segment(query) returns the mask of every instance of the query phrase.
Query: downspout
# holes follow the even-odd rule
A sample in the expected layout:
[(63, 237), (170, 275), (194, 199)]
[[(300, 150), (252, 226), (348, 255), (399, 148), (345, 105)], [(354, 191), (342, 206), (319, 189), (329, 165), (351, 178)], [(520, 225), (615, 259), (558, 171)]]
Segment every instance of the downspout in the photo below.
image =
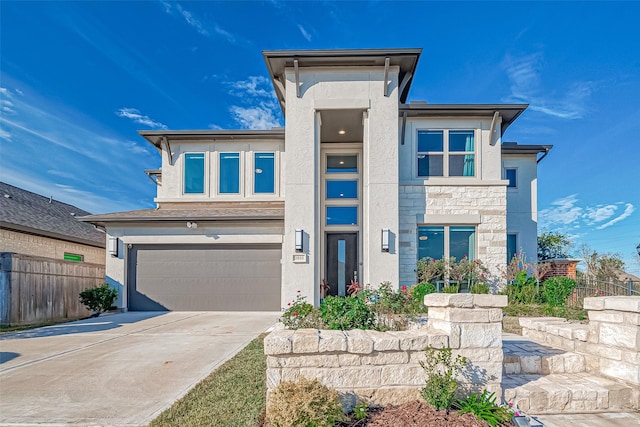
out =
[(401, 145), (404, 145), (405, 141), (406, 127), (407, 111), (403, 111), (402, 119), (401, 134)]

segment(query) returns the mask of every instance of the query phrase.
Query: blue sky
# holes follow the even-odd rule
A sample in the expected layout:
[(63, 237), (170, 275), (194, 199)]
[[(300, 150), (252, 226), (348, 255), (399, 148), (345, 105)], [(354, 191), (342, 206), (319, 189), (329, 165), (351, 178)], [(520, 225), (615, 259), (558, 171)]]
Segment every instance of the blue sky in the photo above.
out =
[(539, 167), (540, 228), (568, 233), (578, 245), (585, 242), (597, 250), (621, 253), (630, 272), (640, 274), (635, 248), (640, 241), (640, 44), (640, 2), (494, 2), (229, 2), (1, 2), (0, 143), (0, 180), (98, 213), (152, 207), (155, 188), (142, 171), (160, 166), (159, 154), (136, 133), (137, 129), (269, 128), (283, 123), (260, 51), (266, 49), (302, 49), (420, 47), (424, 49), (408, 99), (438, 103), (530, 103), (530, 107), (505, 134), (505, 140), (528, 144), (554, 144), (554, 149)]

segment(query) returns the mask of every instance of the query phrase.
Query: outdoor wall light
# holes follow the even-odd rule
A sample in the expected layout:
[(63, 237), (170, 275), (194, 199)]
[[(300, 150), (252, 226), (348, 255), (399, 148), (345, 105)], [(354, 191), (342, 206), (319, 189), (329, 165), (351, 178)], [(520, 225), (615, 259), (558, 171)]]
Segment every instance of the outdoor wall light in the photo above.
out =
[(381, 246), (382, 252), (389, 252), (390, 248), (389, 246), (390, 236), (390, 230), (388, 229), (382, 229), (382, 241)]
[(108, 239), (107, 250), (111, 257), (116, 257), (118, 256), (118, 252), (119, 240), (117, 237), (109, 236)]
[(187, 222), (186, 224), (187, 228), (194, 229), (196, 229), (198, 226), (196, 222)]
[(304, 231), (301, 229), (296, 229), (295, 232), (295, 251), (298, 252), (303, 252), (304, 249), (303, 244), (303, 239)]

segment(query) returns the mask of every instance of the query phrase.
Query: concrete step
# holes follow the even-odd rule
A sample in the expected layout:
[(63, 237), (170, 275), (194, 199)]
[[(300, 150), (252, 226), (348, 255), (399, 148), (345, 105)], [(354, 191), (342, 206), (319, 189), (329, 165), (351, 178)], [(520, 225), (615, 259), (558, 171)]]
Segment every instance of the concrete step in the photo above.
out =
[(638, 407), (639, 393), (630, 386), (586, 372), (539, 375), (503, 375), (503, 400), (528, 413), (542, 414), (567, 413), (586, 413), (632, 411)]
[(527, 337), (511, 334), (503, 334), (503, 350), (504, 354), (503, 365), (503, 373), (508, 375), (527, 374), (541, 375), (554, 374), (586, 372), (586, 366), (585, 359), (583, 355), (554, 348), (536, 342)]

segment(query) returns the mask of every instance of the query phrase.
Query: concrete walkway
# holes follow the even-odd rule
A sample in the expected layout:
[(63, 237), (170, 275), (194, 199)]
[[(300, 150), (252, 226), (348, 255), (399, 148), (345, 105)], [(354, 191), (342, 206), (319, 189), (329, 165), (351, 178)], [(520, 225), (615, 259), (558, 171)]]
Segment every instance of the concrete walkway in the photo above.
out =
[(228, 312), (131, 312), (110, 315), (0, 336), (0, 425), (7, 426), (47, 425), (124, 426), (137, 426), (146, 425), (161, 412), (222, 363), (235, 354), (254, 338), (276, 322), (281, 313)]

